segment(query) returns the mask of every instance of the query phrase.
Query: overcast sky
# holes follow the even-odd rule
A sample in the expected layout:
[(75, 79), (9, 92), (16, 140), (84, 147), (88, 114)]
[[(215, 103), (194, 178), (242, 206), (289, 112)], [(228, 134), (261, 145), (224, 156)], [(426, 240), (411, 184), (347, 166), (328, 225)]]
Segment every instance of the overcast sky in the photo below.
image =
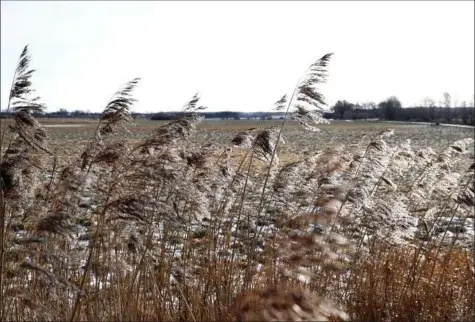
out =
[(111, 96), (122, 84), (135, 77), (143, 77), (136, 91), (137, 102), (134, 111), (150, 112), (179, 109), (196, 92), (201, 93), (202, 103), (212, 110), (252, 111), (269, 109), (284, 93), (291, 93), (299, 78), (313, 61), (329, 52), (334, 53), (330, 65), (328, 82), (321, 88), (330, 106), (340, 99), (352, 101), (381, 101), (392, 95), (397, 96), (405, 106), (410, 106), (428, 96), (438, 101), (443, 100), (443, 92), (449, 92), (454, 100), (472, 100), (474, 89), (474, 1), (402, 1), (334, 2), (311, 1), (167, 2), (99, 2), (95, 1), (81, 2), (1, 1), (1, 103), (5, 106), (18, 57), (26, 44), (30, 44), (32, 66), (38, 70), (31, 80), (51, 112), (59, 109), (101, 111)]

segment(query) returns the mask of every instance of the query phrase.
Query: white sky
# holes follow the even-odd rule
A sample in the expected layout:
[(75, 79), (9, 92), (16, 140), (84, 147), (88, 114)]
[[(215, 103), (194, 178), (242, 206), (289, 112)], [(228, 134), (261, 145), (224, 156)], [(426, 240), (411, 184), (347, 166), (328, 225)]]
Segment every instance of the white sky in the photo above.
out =
[(32, 67), (38, 70), (31, 81), (51, 112), (59, 109), (101, 111), (111, 96), (121, 85), (135, 77), (143, 78), (136, 91), (137, 104), (133, 110), (144, 112), (177, 110), (197, 92), (201, 92), (202, 102), (209, 110), (266, 111), (285, 93), (291, 93), (299, 77), (314, 60), (329, 52), (335, 53), (330, 63), (328, 83), (321, 88), (330, 106), (340, 99), (352, 101), (381, 101), (392, 95), (397, 96), (405, 106), (410, 106), (428, 96), (438, 101), (443, 99), (443, 92), (449, 92), (454, 100), (472, 100), (474, 89), (474, 1), (390, 1), (347, 2), (297, 1), (181, 2), (51, 2), (1, 1), (1, 104), (5, 107), (16, 63), (24, 45), (30, 44)]

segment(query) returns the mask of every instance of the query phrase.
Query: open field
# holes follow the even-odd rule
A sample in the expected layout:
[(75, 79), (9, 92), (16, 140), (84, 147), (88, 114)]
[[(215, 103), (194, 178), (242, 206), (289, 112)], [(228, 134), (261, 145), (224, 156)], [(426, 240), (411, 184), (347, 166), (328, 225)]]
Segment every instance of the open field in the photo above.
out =
[[(396, 135), (388, 140), (392, 142), (408, 140), (412, 140), (413, 147), (418, 148), (430, 146), (437, 150), (443, 149), (457, 140), (474, 136), (474, 128), (433, 127), (428, 124), (372, 122), (346, 122), (334, 121), (329, 125), (319, 125), (321, 132), (313, 132), (303, 131), (297, 122), (287, 121), (284, 127), (283, 139), (287, 142), (279, 147), (279, 155), (286, 160), (292, 160), (307, 151), (313, 151), (341, 145), (346, 147), (364, 144), (368, 144), (372, 136), (383, 130), (394, 129)], [(52, 149), (56, 149), (58, 154), (68, 158), (79, 152), (92, 137), (97, 125), (98, 120), (73, 119), (66, 122), (58, 122), (54, 119), (41, 119), (42, 123), (46, 124)], [(260, 127), (280, 126), (281, 120), (264, 121), (256, 120), (205, 120), (197, 126), (197, 131), (192, 140), (195, 144), (204, 144), (210, 141), (221, 147), (229, 145), (234, 136), (239, 132)], [(167, 123), (167, 121), (152, 121), (139, 119), (133, 126), (127, 126), (131, 133), (126, 136), (133, 142), (138, 142), (148, 137), (154, 129)]]

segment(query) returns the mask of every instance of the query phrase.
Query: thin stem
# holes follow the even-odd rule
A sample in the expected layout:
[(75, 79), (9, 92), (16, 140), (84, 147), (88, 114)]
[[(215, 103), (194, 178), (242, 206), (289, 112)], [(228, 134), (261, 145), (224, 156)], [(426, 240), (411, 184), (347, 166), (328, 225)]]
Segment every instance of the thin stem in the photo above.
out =
[(91, 246), (89, 250), (88, 256), (84, 270), (84, 272), (82, 276), (78, 294), (77, 295), (72, 314), (69, 321), (73, 322), (78, 309), (86, 280), (91, 266), (92, 258), (95, 248), (98, 239), (102, 231), (103, 224), (105, 215), (108, 209), (107, 205), (110, 198), (111, 192), (112, 189), (109, 189), (104, 208), (99, 215), (98, 222), (95, 233), (93, 237)]

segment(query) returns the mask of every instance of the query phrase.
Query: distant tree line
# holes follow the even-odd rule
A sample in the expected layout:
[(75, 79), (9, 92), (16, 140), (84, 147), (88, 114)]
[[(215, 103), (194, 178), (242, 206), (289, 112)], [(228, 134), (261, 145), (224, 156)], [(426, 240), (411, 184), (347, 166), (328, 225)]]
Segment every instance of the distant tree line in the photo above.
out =
[[(197, 113), (206, 118), (215, 119), (231, 120), (248, 119), (262, 119), (283, 118), (283, 114), (279, 112), (242, 112), (221, 111), (217, 112), (203, 112)], [(69, 112), (65, 109), (60, 109), (60, 110), (53, 112), (36, 113), (34, 116), (38, 118), (90, 118), (97, 119), (101, 117), (101, 113), (94, 113), (76, 110), (77, 111)], [(181, 112), (159, 112), (157, 113), (131, 113), (134, 119), (138, 118), (154, 120), (173, 120), (181, 118)], [(6, 113), (2, 111), (2, 117), (6, 117)]]
[(403, 108), (401, 103), (398, 98), (393, 96), (377, 104), (373, 102), (358, 103), (354, 103), (343, 100), (337, 102), (331, 108), (331, 112), (323, 114), (327, 118), (346, 120), (373, 119), (375, 118), (384, 120), (399, 121), (429, 122), (436, 123), (449, 123), (456, 124), (475, 125), (475, 111), (473, 99), (469, 104), (465, 101), (452, 103), (450, 94), (444, 92), (444, 100), (436, 104), (434, 100), (430, 98), (424, 98), (420, 104), (415, 104), (416, 106)]
[[(326, 112), (322, 115), (328, 119), (354, 120), (371, 119), (377, 119), (393, 121), (406, 121), (421, 122), (444, 123), (475, 125), (475, 111), (473, 98), (468, 104), (466, 101), (452, 103), (451, 97), (449, 93), (443, 93), (443, 99), (437, 103), (432, 99), (427, 97), (422, 100), (420, 104), (415, 104), (415, 106), (403, 108), (401, 103), (397, 97), (393, 96), (377, 104), (373, 102), (355, 103), (344, 100), (337, 101), (330, 109), (330, 112)], [(211, 119), (235, 120), (244, 119), (276, 119), (283, 118), (283, 114), (279, 112), (244, 112), (221, 111), (217, 112), (200, 112), (203, 117)], [(100, 117), (102, 113), (94, 113), (77, 110), (69, 112), (65, 109), (61, 109), (55, 112), (36, 114), (35, 117), (62, 118), (92, 118), (96, 119)], [(160, 112), (156, 113), (132, 113), (133, 118), (138, 118), (154, 120), (173, 120), (180, 117), (180, 112)], [(3, 111), (1, 117), (7, 117)]]
[[(218, 112), (204, 112), (198, 113), (202, 116), (209, 119), (235, 120), (246, 119), (256, 119), (275, 118), (279, 118), (283, 117), (282, 113), (256, 112), (241, 112), (223, 111)], [(149, 118), (152, 120), (171, 120), (176, 119), (180, 117), (180, 112), (158, 112), (160, 113), (149, 114), (145, 117)]]

